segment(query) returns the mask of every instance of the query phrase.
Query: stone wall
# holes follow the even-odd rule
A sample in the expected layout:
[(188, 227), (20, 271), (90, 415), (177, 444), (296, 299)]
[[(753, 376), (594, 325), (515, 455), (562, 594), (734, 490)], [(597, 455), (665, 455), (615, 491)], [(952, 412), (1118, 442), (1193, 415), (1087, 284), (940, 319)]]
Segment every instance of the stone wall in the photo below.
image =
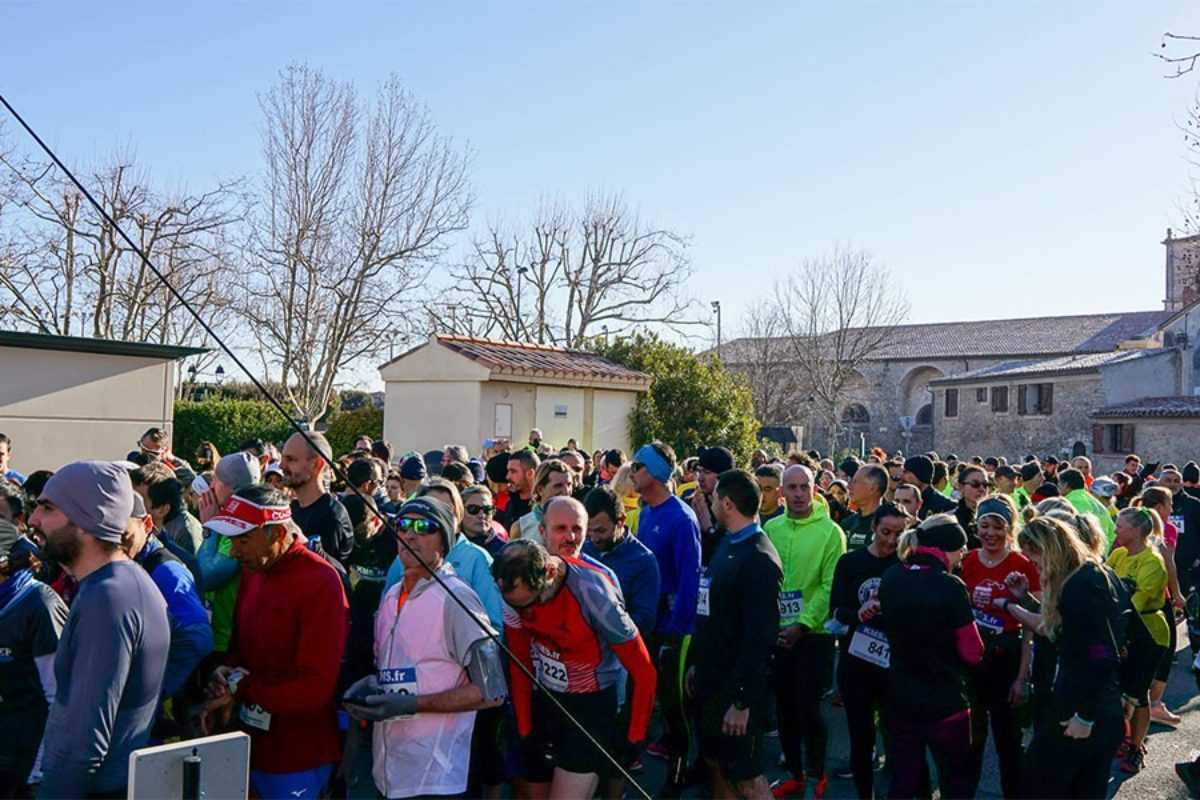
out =
[[(1081, 375), (984, 381), (957, 386), (959, 394), (957, 417), (947, 418), (945, 414), (945, 387), (935, 388), (934, 429), (934, 448), (943, 455), (952, 452), (963, 458), (994, 455), (1007, 457), (1011, 463), (1030, 453), (1038, 455), (1070, 455), (1078, 449), (1091, 450), (1091, 413), (1104, 403), (1103, 385), (1099, 373)], [(1052, 414), (1018, 414), (1018, 385), (1039, 382), (1053, 384)], [(1008, 386), (1009, 399), (1007, 412), (992, 412), (991, 389), (1000, 386)], [(976, 391), (980, 388), (988, 388), (988, 401), (978, 403)]]
[[(1174, 463), (1181, 467), (1191, 460), (1200, 461), (1200, 419), (1173, 419), (1151, 418), (1112, 419), (1106, 418), (1095, 422), (1108, 425), (1117, 424), (1134, 426), (1134, 450), (1145, 462)], [(1091, 456), (1097, 472), (1110, 472), (1123, 468), (1125, 453), (1105, 453)]]

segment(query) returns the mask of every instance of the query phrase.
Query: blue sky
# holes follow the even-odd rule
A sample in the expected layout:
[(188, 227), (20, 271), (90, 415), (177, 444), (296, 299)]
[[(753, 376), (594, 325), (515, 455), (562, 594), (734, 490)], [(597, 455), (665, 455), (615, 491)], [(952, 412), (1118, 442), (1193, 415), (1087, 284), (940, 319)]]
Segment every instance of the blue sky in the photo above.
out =
[(1200, 15), (1194, 2), (1088, 2), (470, 3), (5, 3), (0, 28), (0, 87), (50, 142), (75, 163), (129, 145), (156, 181), (201, 188), (220, 176), (254, 172), (260, 153), (257, 97), (289, 61), (305, 61), (368, 91), (392, 72), (429, 105), (439, 128), (474, 151), (475, 222), (526, 218), (542, 197), (576, 199), (595, 187), (622, 191), (644, 216), (692, 238), (696, 299), (724, 301), (726, 337), (735, 335), (741, 312), (804, 259), (845, 243), (871, 250), (910, 292), (913, 322), (1158, 308), (1163, 295), (1161, 240), (1189, 186), (1189, 169), (1177, 125), (1200, 84), (1200, 75), (1170, 82), (1153, 56), (1164, 30), (1200, 34)]

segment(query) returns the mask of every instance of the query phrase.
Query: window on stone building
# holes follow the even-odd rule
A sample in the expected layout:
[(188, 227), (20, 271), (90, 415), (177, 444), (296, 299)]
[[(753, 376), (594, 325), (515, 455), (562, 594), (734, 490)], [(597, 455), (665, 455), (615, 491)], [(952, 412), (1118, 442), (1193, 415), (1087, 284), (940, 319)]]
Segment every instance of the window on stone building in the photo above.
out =
[(944, 415), (948, 418), (958, 417), (958, 389), (947, 389), (945, 393), (945, 400)]
[(976, 396), (977, 402), (984, 403), (988, 401), (988, 390), (985, 386), (984, 388), (978, 388), (976, 391)]
[(1134, 451), (1134, 425), (1128, 424), (1096, 424), (1092, 426), (1093, 453), (1111, 453), (1115, 454), (1130, 453)]
[(1047, 383), (1036, 383), (1018, 385), (1018, 414), (1025, 415), (1050, 415), (1053, 411), (1053, 384)]
[(996, 413), (1007, 413), (1009, 408), (1008, 386), (993, 387), (991, 391), (991, 410)]

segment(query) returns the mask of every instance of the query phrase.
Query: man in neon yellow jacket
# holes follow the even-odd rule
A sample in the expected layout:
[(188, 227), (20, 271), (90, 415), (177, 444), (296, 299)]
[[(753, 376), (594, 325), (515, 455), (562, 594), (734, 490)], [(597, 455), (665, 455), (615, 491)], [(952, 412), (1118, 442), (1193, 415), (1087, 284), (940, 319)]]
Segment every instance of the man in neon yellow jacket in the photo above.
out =
[(1059, 472), (1058, 479), (1060, 490), (1079, 514), (1089, 513), (1095, 515), (1106, 538), (1106, 552), (1111, 548), (1115, 534), (1115, 523), (1106, 506), (1087, 491), (1084, 476), (1081, 471), (1071, 468)]
[(807, 777), (814, 781), (814, 797), (820, 799), (828, 788), (824, 765), (828, 734), (820, 709), (820, 697), (833, 678), (834, 638), (824, 627), (830, 608), (830, 596), (836, 562), (846, 550), (846, 538), (840, 527), (830, 519), (828, 506), (824, 499), (814, 494), (815, 480), (809, 468), (795, 464), (783, 473), (782, 489), (787, 512), (767, 523), (764, 530), (780, 555), (784, 576), (780, 605), (781, 629), (773, 665), (780, 739), (790, 777), (776, 787), (775, 797), (803, 796)]

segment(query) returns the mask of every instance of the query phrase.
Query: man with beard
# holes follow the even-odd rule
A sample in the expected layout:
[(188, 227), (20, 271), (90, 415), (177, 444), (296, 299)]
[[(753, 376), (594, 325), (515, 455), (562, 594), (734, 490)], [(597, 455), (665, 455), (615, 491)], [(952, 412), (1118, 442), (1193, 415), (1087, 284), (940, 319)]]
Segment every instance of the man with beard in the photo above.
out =
[(609, 487), (597, 487), (589, 492), (583, 501), (586, 512), (587, 541), (583, 546), (583, 554), (592, 557), (615, 573), (624, 597), (627, 611), (645, 639), (653, 634), (656, 621), (660, 583), (658, 562), (654, 555), (644, 543), (629, 534), (625, 524), (625, 514), (621, 501)]
[(512, 453), (507, 462), (506, 472), (509, 500), (503, 512), (496, 518), (509, 530), (515, 522), (533, 509), (533, 491), (534, 477), (541, 463), (540, 458), (532, 451), (523, 449)]
[(70, 464), (48, 479), (30, 521), (46, 536), (45, 557), (60, 564), (80, 584), (55, 657), (56, 694), (46, 723), (41, 798), (65, 798), (125, 794), (129, 753), (148, 744), (166, 668), (170, 638), (166, 604), (150, 576), (121, 550), (121, 541), (134, 507), (132, 483), (124, 467), (110, 462), (87, 461)]
[(295, 498), (291, 503), (293, 520), (308, 539), (319, 539), (325, 552), (340, 561), (349, 555), (353, 546), (353, 527), (345, 508), (337, 498), (326, 490), (323, 475), (328, 463), (320, 453), (330, 453), (330, 445), (322, 433), (310, 432), (306, 434), (294, 433), (287, 441), (282, 452), (280, 465), (286, 486), (292, 490)]

